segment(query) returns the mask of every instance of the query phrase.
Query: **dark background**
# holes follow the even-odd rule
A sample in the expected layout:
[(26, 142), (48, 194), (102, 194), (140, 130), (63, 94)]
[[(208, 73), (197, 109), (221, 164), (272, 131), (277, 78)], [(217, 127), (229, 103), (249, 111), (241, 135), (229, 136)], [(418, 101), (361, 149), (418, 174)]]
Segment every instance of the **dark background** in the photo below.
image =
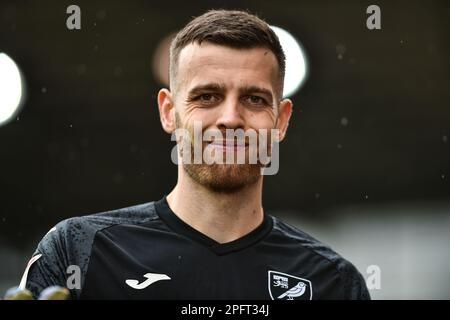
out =
[[(450, 200), (450, 79), (449, 66), (450, 4), (444, 1), (107, 1), (0, 1), (0, 50), (14, 59), (21, 69), (27, 85), (27, 98), (17, 119), (0, 127), (0, 242), (11, 247), (29, 247), (57, 222), (68, 217), (113, 209), (158, 199), (172, 188), (176, 181), (176, 166), (169, 160), (173, 144), (160, 126), (155, 95), (161, 86), (152, 72), (152, 58), (157, 45), (166, 35), (183, 27), (192, 18), (211, 8), (246, 8), (273, 24), (288, 30), (300, 40), (308, 56), (310, 73), (305, 85), (292, 97), (295, 107), (287, 137), (281, 146), (279, 174), (265, 179), (264, 205), (266, 209), (298, 214), (319, 220), (328, 218), (330, 208), (347, 204)], [(382, 30), (372, 31), (366, 28), (366, 7), (371, 4), (380, 5), (382, 14)], [(82, 30), (71, 31), (66, 28), (66, 8), (72, 3), (81, 7)], [(343, 117), (349, 121), (347, 125), (342, 124)]]

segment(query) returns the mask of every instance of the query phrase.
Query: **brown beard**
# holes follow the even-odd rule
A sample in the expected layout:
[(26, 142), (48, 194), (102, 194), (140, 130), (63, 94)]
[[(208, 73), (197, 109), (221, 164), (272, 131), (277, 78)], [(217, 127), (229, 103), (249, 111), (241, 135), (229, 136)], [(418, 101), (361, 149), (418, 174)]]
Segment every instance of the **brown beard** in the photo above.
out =
[(194, 181), (203, 186), (215, 192), (224, 193), (233, 193), (256, 183), (260, 177), (261, 165), (257, 164), (183, 164), (183, 168)]
[[(197, 183), (215, 192), (222, 193), (233, 193), (241, 190), (245, 187), (255, 184), (261, 178), (261, 169), (264, 167), (261, 163), (251, 164), (247, 161), (243, 164), (221, 164), (217, 163), (209, 164), (204, 163), (196, 164), (192, 161), (189, 163), (182, 162), (183, 168), (192, 179)], [(186, 128), (181, 126), (181, 122), (178, 116), (178, 113), (175, 114), (177, 128), (188, 129), (192, 143), (190, 145), (190, 155), (194, 155), (194, 143), (202, 143), (202, 152), (204, 151), (203, 142), (195, 140), (192, 128)], [(183, 153), (182, 147), (180, 152)]]

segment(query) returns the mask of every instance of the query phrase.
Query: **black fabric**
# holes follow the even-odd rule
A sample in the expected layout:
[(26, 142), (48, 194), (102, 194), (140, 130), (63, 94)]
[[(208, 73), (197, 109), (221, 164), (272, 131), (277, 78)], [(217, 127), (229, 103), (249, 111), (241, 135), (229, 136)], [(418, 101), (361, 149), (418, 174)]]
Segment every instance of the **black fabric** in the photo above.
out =
[(71, 289), (72, 298), (77, 299), (293, 299), (370, 299), (363, 277), (352, 264), (312, 237), (272, 216), (266, 214), (263, 221), (256, 229), (239, 239), (222, 245), (186, 224), (173, 213), (164, 197), (159, 201), (93, 215), (68, 219), (58, 224), (55, 230), (48, 233), (40, 243), (34, 255), (43, 254), (30, 268), (26, 284), (36, 297), (45, 287), (52, 285), (66, 286), (68, 276), (66, 272), (68, 265), (78, 265), (81, 271), (81, 289)]
[(269, 216), (265, 214), (262, 224), (258, 226), (255, 230), (235, 241), (223, 244), (221, 244), (201, 233), (190, 226), (183, 221), (171, 210), (165, 197), (154, 204), (158, 215), (173, 231), (181, 235), (183, 235), (204, 245), (217, 254), (225, 254), (243, 249), (257, 243), (271, 231), (273, 224), (272, 220)]

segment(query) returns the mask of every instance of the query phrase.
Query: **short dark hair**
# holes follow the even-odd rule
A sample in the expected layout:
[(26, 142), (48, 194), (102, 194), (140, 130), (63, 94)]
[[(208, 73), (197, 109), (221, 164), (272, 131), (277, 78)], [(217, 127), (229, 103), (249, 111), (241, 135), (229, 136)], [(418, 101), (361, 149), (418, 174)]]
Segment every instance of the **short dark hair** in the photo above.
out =
[(171, 43), (170, 50), (170, 66), (169, 64), (170, 81), (172, 82), (175, 77), (178, 67), (179, 54), (183, 48), (192, 43), (196, 43), (201, 44), (203, 41), (219, 45), (240, 49), (249, 49), (261, 47), (269, 49), (275, 56), (279, 66), (279, 73), (281, 81), (280, 86), (282, 92), (285, 70), (285, 55), (281, 45), (277, 36), (265, 21), (252, 14), (243, 11), (227, 10), (211, 10), (192, 20), (175, 36)]

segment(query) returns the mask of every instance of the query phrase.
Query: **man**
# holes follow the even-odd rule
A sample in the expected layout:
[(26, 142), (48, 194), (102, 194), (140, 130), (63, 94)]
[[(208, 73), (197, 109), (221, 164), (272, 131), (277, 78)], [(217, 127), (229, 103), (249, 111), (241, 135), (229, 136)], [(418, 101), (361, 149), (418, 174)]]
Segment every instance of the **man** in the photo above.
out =
[[(170, 53), (170, 89), (161, 89), (157, 97), (162, 128), (177, 137), (178, 181), (174, 189), (165, 197), (158, 201), (93, 215), (68, 219), (60, 223), (47, 234), (39, 245), (21, 281), (36, 296), (46, 287), (54, 285), (68, 286), (74, 299), (280, 299), (286, 300), (308, 299), (369, 299), (364, 280), (353, 265), (315, 239), (265, 212), (262, 205), (263, 168), (269, 165), (261, 160), (250, 163), (251, 155), (267, 146), (269, 156), (274, 151), (272, 141), (281, 141), (285, 136), (292, 109), (292, 101), (282, 98), (285, 57), (277, 37), (265, 22), (246, 12), (220, 10), (208, 12), (190, 22), (173, 40)], [(227, 134), (239, 131), (258, 133), (256, 143), (247, 135), (238, 139)], [(211, 134), (199, 141), (196, 127)], [(239, 152), (244, 155), (244, 163), (235, 162)], [(201, 161), (194, 161), (195, 150), (200, 150)], [(220, 162), (225, 157), (232, 162)], [(77, 269), (81, 277), (77, 284)], [(270, 135), (258, 134), (270, 131)]]

